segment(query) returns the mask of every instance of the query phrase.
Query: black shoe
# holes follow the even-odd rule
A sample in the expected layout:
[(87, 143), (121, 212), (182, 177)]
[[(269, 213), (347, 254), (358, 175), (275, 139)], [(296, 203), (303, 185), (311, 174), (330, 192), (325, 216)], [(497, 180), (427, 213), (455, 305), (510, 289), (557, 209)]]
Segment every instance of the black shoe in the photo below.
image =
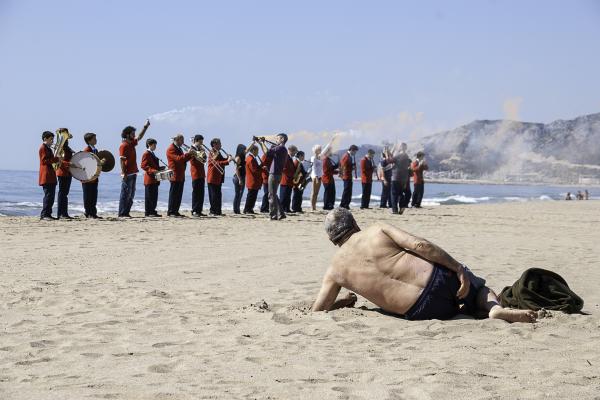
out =
[(249, 211), (244, 210), (243, 214), (244, 213), (245, 214), (249, 214), (253, 215), (256, 214), (253, 210), (249, 210)]
[(59, 216), (58, 219), (65, 219), (70, 220), (74, 219), (74, 218), (68, 215), (62, 215), (64, 216)]
[(43, 216), (39, 218), (41, 219), (39, 220), (53, 221), (58, 219), (58, 218), (51, 216)]
[(90, 215), (90, 218), (95, 219), (102, 219), (104, 218), (96, 215), (92, 215), (91, 217)]
[(153, 217), (160, 217), (158, 218), (162, 217), (162, 215), (157, 213), (150, 215)]
[(286, 215), (284, 214), (279, 216), (279, 220), (282, 220), (286, 218)]

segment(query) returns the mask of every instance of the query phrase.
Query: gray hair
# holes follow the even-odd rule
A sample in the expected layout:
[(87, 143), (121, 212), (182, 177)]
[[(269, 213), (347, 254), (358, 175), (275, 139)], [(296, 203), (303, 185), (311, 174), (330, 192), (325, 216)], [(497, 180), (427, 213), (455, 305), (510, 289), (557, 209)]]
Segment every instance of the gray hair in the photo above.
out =
[(325, 219), (324, 226), (329, 238), (334, 244), (338, 244), (348, 233), (354, 229), (358, 230), (358, 226), (351, 212), (344, 208), (336, 208), (328, 213)]

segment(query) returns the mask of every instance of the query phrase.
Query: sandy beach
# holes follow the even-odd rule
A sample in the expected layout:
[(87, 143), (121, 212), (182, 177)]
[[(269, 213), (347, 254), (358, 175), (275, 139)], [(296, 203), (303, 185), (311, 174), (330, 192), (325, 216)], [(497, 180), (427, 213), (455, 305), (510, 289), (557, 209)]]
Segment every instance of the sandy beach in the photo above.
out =
[(409, 211), (398, 217), (378, 209), (354, 212), (360, 226), (382, 220), (436, 242), (488, 280), (488, 286), (498, 290), (513, 283), (527, 267), (542, 267), (558, 272), (585, 301), (585, 316), (554, 313), (534, 324), (510, 324), (497, 320), (407, 321), (380, 313), (376, 306), (360, 297), (356, 307), (327, 313), (308, 313), (335, 248), (327, 239), (322, 227), (324, 213), (309, 213), (273, 223), (264, 217), (227, 216), (219, 219), (117, 219), (41, 222), (35, 217), (1, 217), (0, 346), (0, 399), (7, 399), (293, 399), (598, 399), (600, 395), (600, 201), (552, 201), (468, 206), (443, 206)]

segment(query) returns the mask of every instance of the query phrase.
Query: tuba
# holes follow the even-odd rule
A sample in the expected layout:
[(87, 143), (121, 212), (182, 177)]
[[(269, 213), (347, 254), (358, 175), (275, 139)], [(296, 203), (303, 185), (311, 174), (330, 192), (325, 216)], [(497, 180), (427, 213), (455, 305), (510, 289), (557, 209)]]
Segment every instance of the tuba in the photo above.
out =
[(66, 141), (73, 138), (73, 137), (69, 132), (67, 128), (60, 128), (56, 130), (56, 142), (54, 146), (53, 153), (54, 157), (58, 157), (60, 161), (52, 164), (54, 170), (58, 170), (61, 166), (64, 155), (64, 148)]

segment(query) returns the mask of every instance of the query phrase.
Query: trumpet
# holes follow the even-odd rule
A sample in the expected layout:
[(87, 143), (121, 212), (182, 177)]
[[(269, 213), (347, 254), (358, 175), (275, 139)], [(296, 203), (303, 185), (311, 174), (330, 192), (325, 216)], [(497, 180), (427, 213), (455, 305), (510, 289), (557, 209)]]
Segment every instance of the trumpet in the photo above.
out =
[(272, 145), (277, 145), (277, 143), (266, 139), (266, 136), (253, 136), (253, 141), (254, 141), (258, 142), (263, 141)]
[(70, 134), (67, 128), (60, 128), (56, 130), (57, 140), (54, 146), (53, 153), (54, 156), (59, 158), (58, 162), (52, 164), (54, 170), (58, 170), (61, 166), (64, 155), (64, 147), (67, 140), (73, 138), (72, 134)]
[(212, 151), (204, 144), (202, 144), (203, 148), (206, 150), (205, 154), (207, 155), (207, 159), (208, 161), (220, 174), (224, 174), (224, 168), (217, 162), (215, 158), (219, 153), (212, 155)]
[(191, 148), (190, 146), (184, 143), (180, 146), (187, 152), (191, 152), (195, 159), (202, 163), (206, 163), (206, 154), (203, 150), (199, 150)]

